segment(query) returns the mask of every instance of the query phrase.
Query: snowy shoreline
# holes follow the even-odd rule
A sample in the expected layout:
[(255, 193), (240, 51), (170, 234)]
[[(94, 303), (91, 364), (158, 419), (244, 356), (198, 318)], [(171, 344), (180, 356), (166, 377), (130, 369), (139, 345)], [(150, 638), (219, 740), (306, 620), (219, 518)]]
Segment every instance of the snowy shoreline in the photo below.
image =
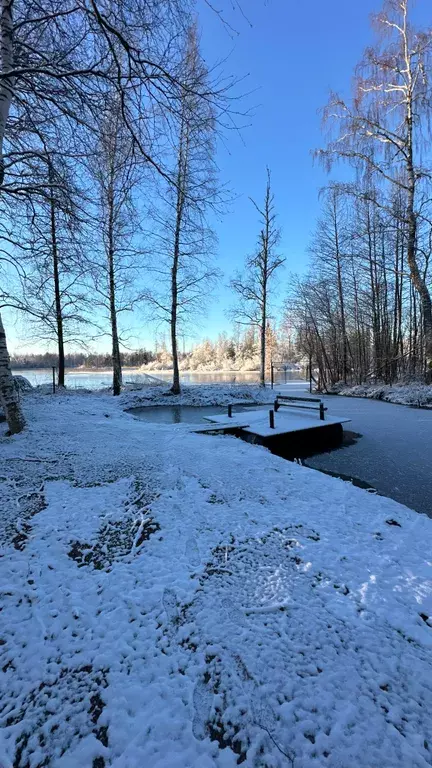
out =
[(387, 385), (383, 384), (365, 384), (350, 386), (340, 384), (336, 385), (329, 390), (325, 395), (336, 395), (381, 400), (389, 403), (419, 408), (432, 409), (432, 386), (430, 385), (412, 383), (408, 384)]
[[(195, 435), (187, 425), (154, 425), (140, 422), (122, 410), (138, 404), (174, 403), (159, 387), (114, 398), (105, 393), (65, 392), (56, 397), (33, 392), (22, 398), (30, 426), (14, 438), (0, 438), (1, 494), (0, 606), (2, 610), (0, 764), (5, 767), (43, 764), (51, 768), (234, 768), (240, 760), (246, 768), (296, 768), (348, 766), (394, 768), (430, 766), (432, 735), (432, 569), (430, 561), (431, 520), (393, 501), (284, 460), (234, 438)], [(182, 403), (208, 404), (231, 402), (234, 387), (193, 387), (184, 394)], [(240, 397), (252, 400), (263, 390), (245, 387)]]

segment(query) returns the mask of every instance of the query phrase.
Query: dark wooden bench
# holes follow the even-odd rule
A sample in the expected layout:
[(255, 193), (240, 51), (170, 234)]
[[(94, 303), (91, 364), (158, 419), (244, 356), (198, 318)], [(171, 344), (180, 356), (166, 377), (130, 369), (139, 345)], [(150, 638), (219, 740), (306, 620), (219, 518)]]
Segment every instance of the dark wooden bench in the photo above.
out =
[(274, 411), (277, 412), (281, 406), (294, 408), (314, 410), (318, 411), (320, 420), (325, 420), (325, 412), (327, 409), (319, 398), (307, 398), (281, 395), (277, 395), (274, 405)]

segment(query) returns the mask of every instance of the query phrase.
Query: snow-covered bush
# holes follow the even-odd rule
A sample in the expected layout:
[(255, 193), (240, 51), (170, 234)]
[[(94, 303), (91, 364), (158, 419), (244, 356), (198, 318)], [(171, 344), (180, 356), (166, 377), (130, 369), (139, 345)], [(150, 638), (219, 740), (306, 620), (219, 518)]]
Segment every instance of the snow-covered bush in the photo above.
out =
[(394, 385), (378, 384), (363, 384), (349, 387), (348, 385), (338, 389), (337, 394), (353, 397), (361, 397), (380, 400), (396, 404), (407, 405), (414, 407), (432, 408), (432, 386), (414, 382), (409, 384), (398, 384)]
[(32, 391), (33, 387), (29, 380), (25, 377), (21, 375), (14, 375), (14, 384), (16, 389), (21, 392), (25, 392)]

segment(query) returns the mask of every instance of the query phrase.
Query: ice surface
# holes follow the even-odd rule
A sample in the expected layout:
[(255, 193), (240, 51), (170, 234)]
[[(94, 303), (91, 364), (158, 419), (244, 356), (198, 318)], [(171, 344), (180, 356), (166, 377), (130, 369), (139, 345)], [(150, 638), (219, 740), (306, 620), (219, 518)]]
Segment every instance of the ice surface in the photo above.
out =
[(362, 436), (356, 443), (346, 448), (317, 456), (308, 460), (308, 465), (361, 479), (382, 493), (432, 517), (432, 411), (391, 404), (387, 402), (349, 397), (332, 396), (323, 398), (332, 416), (346, 416), (352, 420), (346, 428)]

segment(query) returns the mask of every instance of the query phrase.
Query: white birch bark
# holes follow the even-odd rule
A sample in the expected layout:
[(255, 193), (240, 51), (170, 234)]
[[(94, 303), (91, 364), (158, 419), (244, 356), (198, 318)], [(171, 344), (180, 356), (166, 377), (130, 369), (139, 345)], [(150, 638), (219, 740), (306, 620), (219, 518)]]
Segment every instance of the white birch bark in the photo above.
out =
[(13, 434), (21, 432), (25, 425), (25, 420), (20, 405), (18, 393), (15, 387), (14, 380), (10, 368), (10, 360), (7, 348), (5, 332), (0, 314), (0, 403), (4, 409), (10, 432)]
[[(6, 337), (0, 314), (0, 403), (4, 409), (10, 432), (13, 434), (22, 431), (25, 425), (24, 417), (22, 412), (10, 367), (10, 361), (6, 341)], [(0, 11), (0, 55), (1, 73), (7, 73), (13, 69), (13, 35), (12, 0), (1, 0)], [(11, 105), (13, 90), (13, 80), (3, 79), (0, 83), (0, 188), (3, 183), (4, 173), (3, 147), (5, 131)]]
[[(6, 74), (13, 70), (13, 35), (12, 0), (0, 0), (0, 61), (2, 74)], [(13, 92), (13, 79), (6, 78), (1, 80), (0, 85), (0, 187), (3, 183), (4, 173), (4, 168), (3, 151), (5, 131), (11, 105)]]

